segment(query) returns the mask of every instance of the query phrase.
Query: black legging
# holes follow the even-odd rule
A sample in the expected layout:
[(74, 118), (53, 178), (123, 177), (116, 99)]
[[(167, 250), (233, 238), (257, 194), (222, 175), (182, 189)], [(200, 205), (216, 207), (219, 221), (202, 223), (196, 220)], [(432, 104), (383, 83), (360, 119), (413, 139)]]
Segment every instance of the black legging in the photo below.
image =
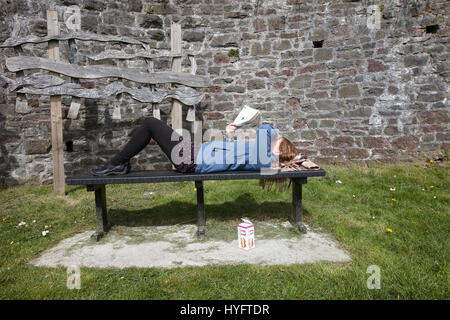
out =
[[(149, 117), (144, 120), (141, 126), (136, 129), (130, 140), (118, 154), (109, 161), (113, 165), (117, 165), (126, 162), (142, 150), (149, 143), (152, 138), (156, 141), (166, 155), (172, 163), (171, 154), (173, 147), (178, 144), (180, 135), (176, 133), (173, 129), (160, 120), (153, 117)], [(176, 140), (172, 140), (172, 135), (173, 133)]]

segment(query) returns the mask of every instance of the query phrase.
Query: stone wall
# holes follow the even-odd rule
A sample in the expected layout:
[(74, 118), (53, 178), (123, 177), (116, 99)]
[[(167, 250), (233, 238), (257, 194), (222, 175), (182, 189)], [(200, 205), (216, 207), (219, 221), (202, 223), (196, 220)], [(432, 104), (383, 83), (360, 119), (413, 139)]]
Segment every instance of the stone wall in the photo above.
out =
[[(183, 32), (183, 49), (200, 52), (197, 58), (198, 74), (211, 76), (213, 86), (205, 90), (206, 96), (197, 113), (205, 128), (223, 128), (232, 121), (244, 104), (260, 109), (264, 120), (271, 121), (306, 154), (319, 164), (352, 161), (389, 161), (423, 159), (447, 151), (450, 144), (449, 123), (449, 51), (448, 0), (365, 0), (314, 0), (119, 0), (111, 1), (89, 0), (0, 0), (0, 43), (10, 37), (16, 24), (17, 36), (46, 35), (46, 9), (58, 10), (61, 33), (67, 32), (62, 18), (68, 6), (77, 5), (81, 10), (81, 30), (95, 33), (126, 36), (145, 41), (154, 49), (170, 49), (170, 23), (181, 22)], [(27, 96), (31, 110), (25, 114), (15, 112), (15, 93), (8, 92), (4, 81), (0, 79), (0, 183), (8, 185), (23, 183), (52, 183), (49, 104), (49, 97)], [(122, 121), (112, 120), (111, 100), (97, 100), (83, 99), (78, 119), (64, 119), (65, 165), (66, 175), (84, 171), (103, 163), (122, 146), (143, 118), (152, 115), (152, 107), (124, 97), (121, 105)], [(74, 63), (89, 64), (103, 63), (132, 67), (146, 67), (143, 60), (93, 62), (86, 57), (112, 48), (133, 52), (137, 46), (77, 41), (77, 52)], [(132, 162), (134, 168), (148, 169), (167, 167), (169, 162), (155, 144), (151, 143)], [(46, 43), (22, 45), (24, 55), (47, 56)], [(170, 60), (163, 58), (154, 62), (156, 70), (169, 70)], [(162, 119), (170, 123), (170, 102), (161, 104)], [(68, 61), (70, 52), (67, 42), (60, 41), (61, 59)], [(17, 55), (13, 49), (0, 49), (0, 60)], [(101, 86), (105, 81), (81, 81), (85, 87)], [(67, 113), (71, 98), (63, 97), (63, 117)], [(183, 67), (189, 71), (189, 59), (184, 59)], [(381, 15), (380, 26), (373, 18)], [(367, 10), (373, 4), (378, 12)]]

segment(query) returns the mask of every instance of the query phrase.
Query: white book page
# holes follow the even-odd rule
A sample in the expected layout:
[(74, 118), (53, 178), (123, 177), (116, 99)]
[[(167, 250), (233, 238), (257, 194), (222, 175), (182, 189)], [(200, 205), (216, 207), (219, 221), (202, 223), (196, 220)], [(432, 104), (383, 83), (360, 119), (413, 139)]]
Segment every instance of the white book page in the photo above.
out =
[(256, 117), (260, 112), (260, 111), (245, 105), (243, 109), (241, 111), (236, 118), (233, 123), (239, 127), (255, 119)]

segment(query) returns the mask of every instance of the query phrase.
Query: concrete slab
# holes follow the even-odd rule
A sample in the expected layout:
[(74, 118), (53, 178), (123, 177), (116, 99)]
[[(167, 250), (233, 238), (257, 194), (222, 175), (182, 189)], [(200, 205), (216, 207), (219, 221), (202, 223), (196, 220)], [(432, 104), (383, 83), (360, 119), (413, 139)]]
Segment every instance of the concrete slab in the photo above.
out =
[[(319, 262), (323, 261), (334, 262), (346, 262), (351, 260), (350, 254), (339, 248), (335, 242), (326, 235), (311, 231), (304, 235), (292, 232), (279, 232), (287, 229), (287, 224), (273, 224), (261, 222), (255, 225), (255, 249), (248, 250), (238, 249), (237, 230), (235, 240), (227, 241), (208, 238), (201, 240), (196, 235), (196, 225), (129, 227), (123, 227), (117, 230), (111, 230), (105, 238), (98, 242), (93, 241), (90, 236), (94, 231), (87, 231), (64, 240), (55, 247), (45, 251), (41, 256), (30, 263), (36, 266), (55, 267), (62, 267), (74, 266), (98, 268), (125, 268), (129, 267), (152, 268), (171, 268), (189, 266), (247, 264), (270, 265), (287, 265)], [(258, 228), (275, 232), (261, 232), (258, 238)], [(263, 235), (271, 234), (271, 238), (267, 238)], [(276, 233), (285, 236), (272, 236)]]

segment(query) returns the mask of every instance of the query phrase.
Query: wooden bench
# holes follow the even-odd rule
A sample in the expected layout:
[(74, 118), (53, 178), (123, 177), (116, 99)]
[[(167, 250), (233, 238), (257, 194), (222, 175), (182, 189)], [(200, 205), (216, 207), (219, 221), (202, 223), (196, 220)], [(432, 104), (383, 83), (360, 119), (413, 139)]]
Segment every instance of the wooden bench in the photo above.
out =
[(314, 177), (325, 176), (326, 172), (322, 169), (316, 170), (305, 170), (299, 171), (281, 172), (271, 175), (261, 175), (261, 173), (256, 171), (228, 171), (222, 172), (201, 174), (193, 173), (181, 173), (174, 171), (167, 170), (141, 171), (132, 171), (125, 175), (111, 176), (101, 177), (92, 175), (88, 173), (75, 175), (66, 179), (67, 185), (86, 185), (88, 191), (95, 191), (96, 217), (97, 230), (91, 237), (99, 241), (109, 229), (106, 200), (106, 185), (111, 184), (152, 183), (165, 182), (173, 182), (194, 181), (197, 192), (197, 213), (198, 229), (197, 234), (200, 236), (205, 234), (205, 224), (206, 222), (204, 204), (203, 181), (208, 180), (231, 180), (254, 179), (277, 178), (291, 178), (292, 190), (293, 218), (300, 232), (306, 233), (306, 229), (302, 222), (302, 185), (307, 183), (307, 177)]

